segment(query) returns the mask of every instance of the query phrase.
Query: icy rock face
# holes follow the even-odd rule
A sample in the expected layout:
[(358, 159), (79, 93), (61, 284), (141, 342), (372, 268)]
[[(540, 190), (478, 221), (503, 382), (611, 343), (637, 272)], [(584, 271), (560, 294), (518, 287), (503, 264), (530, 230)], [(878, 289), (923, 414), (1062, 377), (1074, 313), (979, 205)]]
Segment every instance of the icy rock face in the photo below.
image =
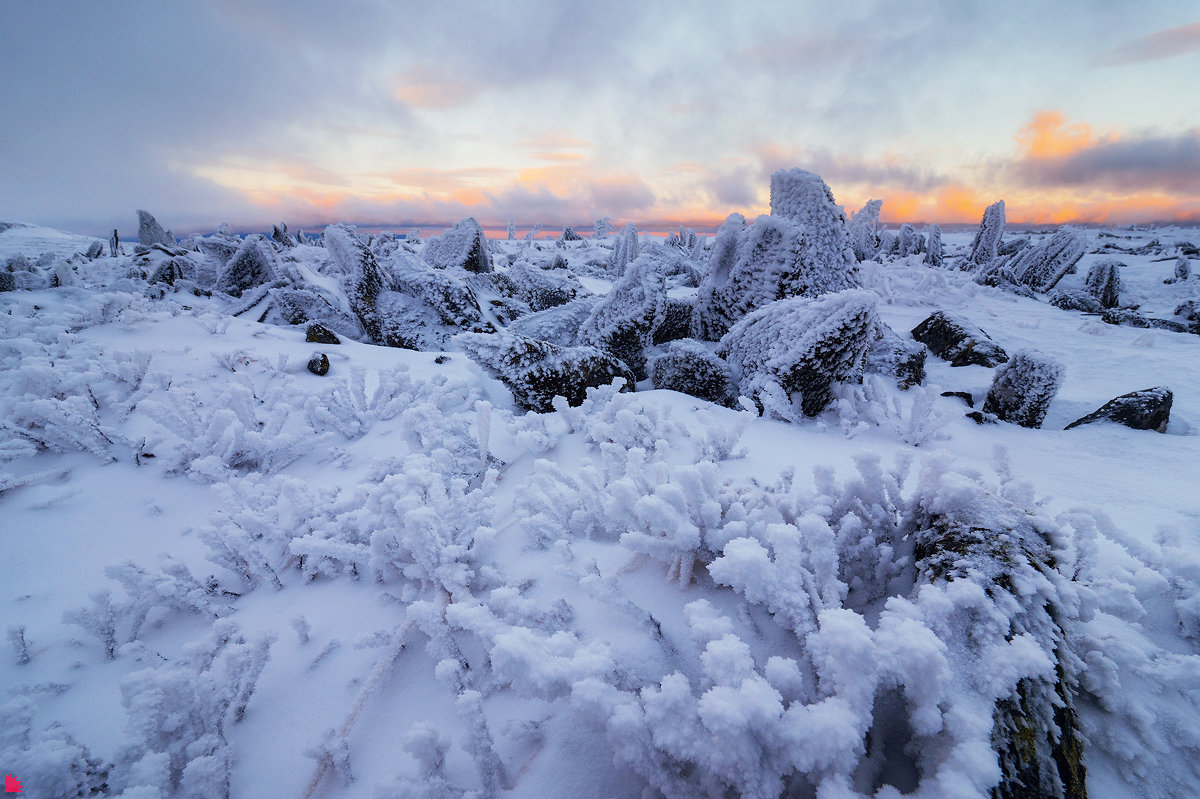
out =
[(1011, 422), (1027, 428), (1040, 428), (1051, 402), (1060, 389), (1064, 372), (1063, 367), (1056, 361), (1035, 350), (1018, 350), (1008, 362), (997, 369), (983, 407), (983, 414), (993, 414), (1001, 420)]
[(1109, 421), (1118, 423), (1136, 430), (1154, 430), (1160, 433), (1166, 433), (1174, 395), (1166, 386), (1159, 386), (1122, 395), (1109, 401), (1095, 411), (1069, 424), (1065, 429), (1069, 430), (1078, 426), (1099, 421)]
[(563, 396), (571, 406), (578, 406), (586, 397), (586, 389), (610, 384), (615, 378), (623, 378), (628, 386), (633, 386), (633, 376), (620, 360), (593, 347), (562, 347), (542, 341), (505, 332), (493, 334), (461, 334), (454, 339), (472, 359), (506, 385), (513, 393), (516, 403), (523, 408), (539, 412), (553, 411), (553, 398)]
[(139, 223), (138, 237), (140, 245), (149, 246), (158, 244), (172, 248), (176, 244), (154, 217), (147, 211), (139, 209), (136, 212)]
[(673, 390), (722, 405), (731, 405), (737, 394), (736, 383), (729, 365), (701, 343), (694, 340), (685, 339), (671, 342), (663, 355), (654, 360), (652, 367), (653, 388)]
[(215, 289), (240, 298), (245, 291), (268, 283), (275, 279), (276, 271), (274, 253), (264, 236), (255, 235), (247, 237), (226, 265), (217, 281)]
[(1116, 308), (1119, 304), (1119, 297), (1122, 286), (1119, 270), (1125, 265), (1114, 259), (1104, 259), (1093, 264), (1088, 271), (1085, 282), (1085, 290), (1096, 299), (1102, 308)]
[(972, 271), (987, 265), (997, 258), (1000, 241), (1004, 233), (1005, 223), (1005, 202), (1001, 200), (986, 208), (980, 226), (973, 240), (970, 251), (961, 268)]
[(720, 230), (709, 258), (708, 273), (699, 288), (692, 323), (693, 336), (704, 340), (717, 340), (745, 315), (776, 300), (793, 297), (816, 297), (858, 286), (857, 264), (850, 248), (841, 211), (819, 177), (809, 174), (793, 183), (791, 173), (777, 173), (773, 180), (773, 197), (778, 197), (780, 206), (788, 210), (788, 215), (761, 216), (748, 228), (742, 215), (732, 213)]
[(571, 347), (579, 343), (579, 332), (583, 324), (592, 314), (601, 298), (597, 296), (591, 295), (578, 298), (567, 303), (521, 317), (513, 322), (507, 329), (518, 335), (544, 341), (564, 347)]
[(857, 261), (873, 260), (879, 251), (878, 221), (883, 200), (875, 199), (869, 201), (856, 213), (852, 217), (847, 227), (848, 237)]
[(334, 270), (342, 276), (351, 310), (357, 317), (370, 340), (375, 343), (385, 343), (378, 306), (380, 297), (384, 289), (382, 275), (374, 256), (352, 230), (343, 225), (330, 225), (324, 232), (323, 238), (326, 249), (332, 257)]
[(647, 376), (645, 348), (651, 345), (654, 333), (665, 317), (666, 293), (663, 263), (648, 252), (628, 265), (623, 276), (615, 282), (610, 293), (599, 302), (579, 331), (579, 342), (597, 347), (620, 358), (640, 380)]
[(1009, 265), (1018, 281), (1039, 292), (1049, 292), (1066, 274), (1074, 272), (1076, 265), (1086, 251), (1086, 243), (1082, 233), (1071, 228), (1062, 228), (1044, 242), (1024, 249), (1017, 254)]
[(1012, 692), (998, 696), (993, 709), (991, 742), (1002, 776), (990, 795), (997, 799), (1086, 798), (1083, 741), (1074, 707), (1076, 659), (1070, 653), (1064, 625), (1078, 616), (1078, 600), (1055, 564), (1056, 548), (1052, 530), (1044, 521), (999, 496), (980, 495), (964, 504), (941, 495), (918, 503), (911, 534), (918, 586), (948, 587), (958, 581), (974, 584), (990, 609), (978, 608), (959, 621), (967, 626), (947, 641), (949, 658), (975, 663), (998, 631), (1005, 640), (1020, 640), (1027, 649), (1025, 663), (1038, 660), (1045, 665), (1020, 678)]
[(458, 222), (441, 236), (429, 239), (424, 252), (424, 258), (435, 267), (442, 268), (454, 267), (477, 273), (490, 273), (492, 268), (486, 237), (480, 224), (472, 217)]
[(978, 365), (992, 368), (1008, 360), (1008, 354), (982, 330), (974, 327), (962, 320), (950, 316), (938, 310), (911, 331), (913, 338), (926, 345), (935, 356), (950, 361), (952, 366)]
[(718, 352), (726, 357), (738, 379), (741, 392), (749, 396), (778, 387), (806, 416), (816, 416), (833, 400), (833, 384), (862, 378), (865, 355), (875, 338), (879, 322), (876, 310), (876, 294), (851, 289), (821, 299), (793, 298), (776, 301), (743, 318), (722, 338)]
[(910, 339), (903, 338), (887, 325), (880, 321), (878, 332), (879, 336), (873, 343), (865, 356), (864, 370), (869, 373), (876, 373), (891, 377), (902, 390), (921, 384), (925, 377), (925, 362), (928, 350)]

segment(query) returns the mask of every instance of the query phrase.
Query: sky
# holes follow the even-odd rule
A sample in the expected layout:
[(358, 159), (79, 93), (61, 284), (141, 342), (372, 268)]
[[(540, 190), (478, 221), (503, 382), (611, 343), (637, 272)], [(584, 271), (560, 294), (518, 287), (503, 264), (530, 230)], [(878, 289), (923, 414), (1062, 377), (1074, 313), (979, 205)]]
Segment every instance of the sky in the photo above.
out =
[(252, 230), (284, 220), (292, 230), (342, 221), (380, 227), (437, 229), (469, 215), (490, 227), (569, 224), (587, 231), (601, 215), (646, 229), (712, 228), (733, 211), (752, 217), (769, 211), (769, 176), (776, 169), (799, 166), (822, 175), (848, 213), (880, 197), (884, 222), (976, 223), (986, 205), (1004, 198), (1010, 223), (1200, 221), (1200, 6), (1192, 0), (1005, 0), (856, 0), (852, 2), (706, 2), (524, 0), (422, 4), (376, 0), (163, 0), (98, 3), (93, 0), (7, 1), (0, 15), (0, 221), (25, 221), (95, 235), (136, 230), (135, 208), (146, 208), (176, 234), (213, 230), (221, 223)]

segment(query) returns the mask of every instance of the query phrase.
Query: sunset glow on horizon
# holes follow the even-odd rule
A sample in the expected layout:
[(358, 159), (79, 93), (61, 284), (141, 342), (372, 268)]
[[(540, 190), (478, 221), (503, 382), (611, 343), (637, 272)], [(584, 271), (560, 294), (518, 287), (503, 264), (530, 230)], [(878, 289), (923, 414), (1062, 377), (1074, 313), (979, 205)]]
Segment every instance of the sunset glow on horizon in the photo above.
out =
[(218, 1), (183, 9), (103, 9), (80, 1), (7, 8), (0, 57), (12, 79), (0, 87), (0, 105), (16, 121), (5, 134), (6, 179), (0, 182), (0, 220), (34, 222), (92, 234), (132, 225), (133, 208), (148, 208), (177, 232), (213, 230), (222, 221), (247, 230), (285, 221), (295, 230), (341, 221), (377, 227), (438, 229), (470, 215), (492, 230), (543, 224), (548, 235), (569, 224), (585, 232), (599, 216), (649, 229), (715, 228), (733, 211), (751, 218), (769, 210), (769, 174), (796, 165), (821, 175), (850, 215), (871, 198), (883, 199), (883, 222), (971, 224), (999, 198), (1013, 224), (1200, 222), (1200, 107), (1193, 76), (1200, 72), (1200, 24), (1182, 4), (1159, 0), (1131, 9), (1020, 1), (1000, 13), (967, 3), (933, 12), (924, 3), (866, 3), (831, 11), (825, 4), (768, 2), (742, 7), (699, 2), (686, 13), (622, 2), (607, 8), (524, 0), (490, 8), (455, 2), (438, 9), (362, 0), (336, 14), (320, 3)]

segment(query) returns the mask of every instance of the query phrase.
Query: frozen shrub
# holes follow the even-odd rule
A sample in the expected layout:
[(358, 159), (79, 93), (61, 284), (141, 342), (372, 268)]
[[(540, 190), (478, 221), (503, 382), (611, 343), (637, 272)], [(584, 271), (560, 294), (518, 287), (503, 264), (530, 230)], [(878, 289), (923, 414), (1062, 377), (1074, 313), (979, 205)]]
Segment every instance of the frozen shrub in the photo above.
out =
[(636, 227), (629, 223), (623, 232), (617, 239), (608, 263), (608, 270), (611, 275), (618, 277), (623, 275), (628, 264), (637, 259), (639, 255), (639, 241)]
[(621, 278), (615, 282), (609, 294), (601, 299), (579, 330), (579, 341), (611, 353), (625, 363), (640, 380), (645, 378), (646, 360), (644, 349), (652, 344), (653, 335), (665, 318), (666, 294), (664, 263), (650, 253), (645, 253), (629, 264)]
[(979, 365), (992, 368), (1008, 360), (1008, 355), (984, 331), (941, 311), (937, 311), (912, 330), (913, 338), (926, 345), (935, 356), (950, 361), (952, 366)]
[(936, 224), (931, 224), (928, 229), (925, 261), (934, 267), (938, 267), (942, 266), (943, 260), (943, 252), (940, 226)]
[(979, 228), (973, 240), (970, 251), (960, 267), (971, 272), (990, 263), (997, 258), (999, 244), (1004, 232), (1005, 224), (1005, 202), (1001, 200), (988, 207), (985, 211)]
[(920, 254), (925, 250), (925, 243), (924, 239), (916, 230), (914, 226), (908, 223), (903, 223), (900, 228), (897, 249), (897, 254), (901, 257)]
[(848, 236), (857, 261), (873, 260), (879, 251), (878, 221), (882, 203), (881, 199), (874, 199), (869, 201), (856, 213), (852, 217), (847, 227)]
[(175, 247), (175, 242), (149, 212), (139, 209), (136, 212), (139, 224), (138, 236), (140, 244), (150, 246), (157, 244), (169, 247)]
[(470, 272), (489, 273), (492, 269), (487, 240), (481, 225), (473, 218), (467, 218), (458, 222), (441, 236), (432, 238), (427, 242), (424, 252), (424, 259), (437, 268), (461, 268)]
[(731, 404), (737, 393), (732, 371), (727, 363), (697, 341), (685, 339), (671, 342), (664, 354), (655, 359), (652, 365), (653, 388), (674, 390), (712, 402), (723, 405)]
[(557, 396), (563, 396), (570, 405), (579, 405), (585, 398), (587, 388), (610, 384), (615, 378), (623, 378), (632, 387), (634, 380), (627, 366), (615, 357), (591, 346), (562, 347), (546, 342), (507, 333), (492, 334), (460, 334), (455, 340), (471, 358), (499, 379), (511, 390), (518, 405), (524, 408), (540, 412), (550, 412), (553, 408), (552, 400)]
[[(792, 297), (816, 297), (858, 285), (857, 265), (848, 244), (840, 210), (834, 204), (826, 186), (814, 175), (803, 172), (814, 180), (799, 181), (804, 190), (785, 194), (787, 208), (803, 199), (809, 203), (790, 216), (760, 216), (749, 229), (740, 215), (731, 215), (720, 230), (709, 260), (709, 270), (698, 292), (693, 318), (693, 333), (698, 339), (715, 340), (746, 314), (777, 300)], [(803, 217), (807, 221), (805, 225), (798, 224), (795, 219)], [(797, 189), (784, 179), (783, 184)]]
[(997, 369), (983, 407), (983, 412), (994, 414), (1001, 420), (1012, 422), (1024, 427), (1037, 428), (1041, 426), (1051, 402), (1060, 388), (1063, 377), (1063, 367), (1056, 361), (1034, 350), (1018, 350), (1008, 361)]
[(547, 342), (564, 347), (571, 347), (579, 343), (579, 332), (586, 320), (590, 318), (601, 298), (593, 295), (576, 298), (564, 304), (526, 315), (516, 320), (509, 326), (508, 330), (518, 335)]
[(239, 298), (248, 290), (268, 283), (275, 279), (276, 270), (274, 251), (263, 236), (256, 235), (247, 237), (225, 266), (219, 277), (215, 289)]
[(742, 319), (722, 339), (720, 352), (725, 355), (739, 381), (743, 393), (750, 394), (757, 382), (764, 380), (781, 388), (791, 402), (809, 416), (817, 415), (832, 401), (834, 384), (862, 378), (864, 358), (875, 337), (878, 323), (874, 293), (853, 290), (838, 293), (818, 300), (795, 298), (776, 301)]
[(1089, 270), (1085, 282), (1085, 290), (1097, 300), (1102, 308), (1114, 308), (1118, 306), (1120, 293), (1122, 286), (1120, 275), (1120, 270), (1125, 264), (1113, 259), (1104, 259), (1093, 264)]
[(1039, 292), (1046, 292), (1052, 289), (1064, 275), (1075, 271), (1076, 265), (1086, 251), (1086, 243), (1081, 233), (1075, 229), (1063, 227), (1048, 239), (1035, 246), (1025, 248), (1008, 264), (1018, 281)]

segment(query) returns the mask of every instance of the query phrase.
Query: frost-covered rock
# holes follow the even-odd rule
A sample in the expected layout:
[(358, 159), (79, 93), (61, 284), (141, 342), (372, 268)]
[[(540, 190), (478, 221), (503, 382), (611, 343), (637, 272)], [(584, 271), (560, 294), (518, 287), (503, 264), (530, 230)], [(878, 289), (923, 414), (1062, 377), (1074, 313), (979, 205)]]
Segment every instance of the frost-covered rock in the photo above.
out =
[(1040, 428), (1053, 398), (1057, 395), (1062, 383), (1064, 371), (1060, 363), (1035, 350), (1027, 349), (1015, 352), (1011, 358), (997, 369), (983, 407), (983, 414), (993, 414), (1001, 420), (1011, 422), (1027, 428)]
[(337, 335), (320, 323), (315, 322), (307, 324), (305, 342), (314, 343), (337, 345), (341, 342)]
[(1191, 273), (1190, 264), (1188, 259), (1184, 255), (1180, 255), (1175, 263), (1173, 277), (1166, 282), (1177, 282), (1189, 280)]
[(1092, 264), (1085, 279), (1085, 290), (1096, 299), (1102, 308), (1116, 308), (1119, 304), (1119, 297), (1122, 287), (1120, 271), (1124, 264), (1114, 259), (1104, 259)]
[(652, 344), (657, 346), (673, 340), (690, 338), (691, 320), (695, 302), (690, 298), (666, 296), (662, 316), (652, 334)]
[(640, 380), (646, 378), (646, 358), (644, 350), (652, 344), (654, 332), (659, 328), (665, 317), (667, 301), (663, 261), (646, 252), (628, 265), (622, 277), (614, 283), (609, 294), (602, 298), (579, 330), (579, 341), (611, 353), (625, 363)]
[(1079, 231), (1065, 226), (1048, 239), (1035, 246), (1027, 247), (1014, 256), (1008, 266), (1014, 273), (1018, 281), (1039, 292), (1047, 292), (1054, 288), (1062, 277), (1075, 271), (1076, 265), (1086, 251), (1086, 241)]
[(271, 240), (285, 250), (296, 246), (297, 242), (292, 236), (287, 233), (287, 226), (285, 222), (278, 225), (273, 226)]
[(1095, 411), (1067, 425), (1065, 429), (1069, 430), (1078, 426), (1099, 421), (1109, 421), (1118, 423), (1136, 430), (1154, 430), (1160, 433), (1165, 433), (1168, 425), (1173, 399), (1173, 392), (1163, 385), (1122, 395), (1109, 401)]
[(1188, 322), (1193, 323), (1200, 323), (1200, 302), (1193, 300), (1188, 300), (1175, 308), (1174, 314), (1181, 317)]
[(607, 239), (615, 228), (610, 217), (602, 217), (595, 220), (594, 225), (594, 239), (601, 240)]
[(324, 376), (329, 372), (330, 366), (329, 358), (325, 353), (317, 352), (312, 355), (307, 363), (307, 367), (308, 371), (317, 376)]
[(925, 262), (935, 267), (942, 267), (943, 261), (942, 232), (940, 226), (936, 224), (931, 224), (928, 229), (927, 236), (927, 243), (925, 255)]
[(1151, 328), (1169, 330), (1175, 332), (1194, 332), (1190, 326), (1184, 323), (1172, 320), (1148, 317), (1138, 311), (1128, 308), (1103, 309), (1101, 320), (1107, 324), (1147, 329)]
[(567, 303), (577, 296), (586, 292), (579, 280), (568, 269), (565, 261), (555, 261), (549, 269), (524, 259), (516, 261), (507, 271), (507, 277), (512, 283), (516, 293), (527, 304), (532, 311), (540, 311)]
[(572, 407), (584, 402), (587, 389), (609, 384), (618, 377), (625, 379), (627, 386), (633, 386), (633, 376), (620, 360), (593, 347), (564, 347), (506, 332), (492, 334), (461, 334), (454, 339), (473, 360), (504, 383), (513, 393), (516, 403), (523, 408), (539, 412), (552, 412), (554, 396), (563, 396)]
[(242, 240), (228, 234), (218, 233), (210, 236), (195, 238), (195, 245), (199, 248), (200, 252), (216, 260), (222, 269), (234, 255), (242, 245)]
[(4, 271), (0, 271), (0, 292), (6, 292), (15, 291), (17, 287), (17, 281), (15, 276), (12, 272)]
[(903, 223), (900, 227), (897, 246), (897, 255), (901, 257), (920, 254), (924, 252), (926, 244), (923, 236), (917, 232), (914, 226), (909, 223)]
[[(840, 209), (832, 203), (832, 196), (817, 176), (812, 176), (819, 185), (807, 180), (801, 182), (806, 192), (792, 192), (785, 206), (790, 207), (802, 198), (810, 203), (805, 210), (789, 216), (761, 216), (748, 228), (742, 215), (732, 214), (721, 228), (709, 258), (708, 272), (697, 293), (692, 326), (693, 336), (707, 340), (717, 340), (746, 314), (779, 299), (794, 297), (816, 297), (858, 286), (857, 264), (849, 247)], [(796, 214), (808, 219), (807, 227), (795, 221)]]
[(103, 254), (104, 248), (103, 244), (99, 240), (91, 242), (84, 254), (88, 260), (94, 260), (98, 258)]
[(583, 237), (576, 233), (570, 225), (566, 225), (563, 229), (560, 240), (565, 242), (572, 241), (582, 241)]
[(544, 341), (564, 347), (571, 347), (579, 344), (579, 332), (586, 320), (591, 316), (597, 305), (602, 300), (600, 296), (590, 295), (575, 299), (565, 304), (523, 316), (512, 323), (507, 329), (517, 335)]
[(722, 338), (719, 351), (732, 366), (743, 394), (761, 393), (763, 387), (777, 386), (805, 415), (816, 416), (831, 402), (834, 383), (858, 380), (862, 377), (864, 360), (877, 332), (876, 295), (870, 292), (850, 290), (819, 299), (797, 298), (776, 301), (744, 317)]
[(362, 331), (359, 321), (341, 308), (337, 298), (328, 296), (325, 292), (310, 284), (279, 288), (270, 290), (271, 306), (263, 320), (272, 324), (295, 325), (310, 323), (326, 329), (339, 331), (351, 338), (361, 337)]
[(858, 212), (853, 214), (847, 227), (848, 237), (857, 261), (873, 260), (879, 251), (878, 221), (882, 203), (882, 199), (874, 199), (867, 202)]
[(682, 339), (670, 343), (663, 354), (653, 361), (651, 373), (654, 388), (673, 390), (722, 405), (731, 405), (737, 394), (737, 387), (730, 366), (702, 343), (694, 340)]
[(481, 225), (472, 217), (460, 221), (442, 235), (428, 240), (423, 254), (426, 261), (438, 268), (460, 268), (477, 273), (487, 273), (493, 271), (487, 240)]
[[(453, 268), (435, 269), (405, 250), (397, 250), (380, 263), (385, 289), (400, 292), (425, 303), (431, 308), (442, 323), (469, 332), (491, 332), (492, 326), (484, 317), (476, 295), (464, 278), (471, 277)], [(489, 278), (478, 278), (485, 281)]]
[(928, 350), (912, 340), (903, 338), (889, 326), (881, 322), (878, 326), (878, 335), (867, 352), (864, 363), (865, 372), (886, 375), (894, 380), (899, 388), (907, 389), (925, 382), (925, 362)]
[(215, 289), (237, 297), (249, 290), (272, 282), (276, 276), (276, 262), (273, 248), (268, 244), (266, 238), (259, 234), (247, 237), (222, 270), (216, 284)]
[(992, 368), (1008, 360), (1008, 355), (984, 331), (941, 311), (937, 311), (911, 331), (913, 338), (927, 346), (934, 355), (950, 362), (952, 366), (978, 365)]
[(1065, 310), (1080, 311), (1088, 313), (1100, 313), (1105, 309), (1097, 297), (1085, 290), (1059, 290), (1053, 292), (1047, 301), (1053, 306)]
[(139, 223), (138, 238), (141, 245), (148, 246), (158, 244), (169, 247), (174, 247), (176, 243), (149, 212), (140, 209), (136, 211)]
[(1005, 224), (1005, 202), (1001, 200), (986, 208), (968, 254), (960, 266), (965, 270), (973, 271), (990, 263), (997, 258), (999, 244), (1004, 232)]
[(638, 258), (640, 254), (640, 243), (636, 227), (632, 224), (628, 224), (623, 232), (616, 240), (608, 262), (608, 272), (615, 277), (623, 276), (627, 265)]

